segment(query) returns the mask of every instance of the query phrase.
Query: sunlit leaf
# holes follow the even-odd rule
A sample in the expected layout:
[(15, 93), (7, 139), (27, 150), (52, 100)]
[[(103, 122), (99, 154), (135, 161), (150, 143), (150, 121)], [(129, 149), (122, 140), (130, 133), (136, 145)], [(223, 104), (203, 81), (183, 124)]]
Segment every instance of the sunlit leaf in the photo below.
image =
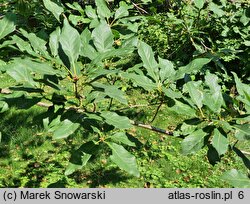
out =
[(69, 163), (66, 169), (64, 174), (67, 176), (71, 175), (73, 173), (78, 170), (82, 169), (87, 163), (91, 157), (93, 155), (88, 154), (84, 154), (81, 159), (82, 163), (83, 164), (77, 165), (79, 164)]
[(202, 9), (204, 5), (205, 1), (206, 0), (194, 0), (194, 2), (195, 6), (199, 9)]
[(202, 103), (204, 95), (200, 85), (201, 85), (200, 81), (194, 82), (195, 81), (191, 81), (185, 84), (185, 85), (193, 102), (197, 105), (198, 108), (201, 108), (203, 105), (203, 103)]
[(224, 101), (223, 99), (222, 92), (220, 85), (218, 83), (218, 78), (216, 75), (208, 73), (205, 77), (205, 81), (207, 85), (210, 89), (210, 93), (208, 97), (207, 96), (208, 101), (206, 100), (204, 100), (204, 103), (214, 112), (220, 112), (222, 106)]
[(60, 37), (61, 30), (60, 27), (57, 27), (55, 31), (53, 31), (50, 35), (49, 41), (49, 45), (51, 53), (54, 57), (58, 56), (59, 41)]
[(102, 111), (101, 115), (105, 120), (105, 122), (116, 127), (116, 128), (123, 129), (127, 129), (132, 127), (131, 123), (130, 122), (129, 118), (128, 118), (125, 116), (121, 116), (114, 112), (110, 112), (107, 111), (103, 112)]
[(224, 135), (216, 128), (215, 130), (214, 128), (214, 132), (212, 140), (212, 144), (214, 148), (215, 148), (219, 155), (221, 155), (225, 154), (228, 148), (229, 143), (228, 138)]
[(150, 80), (147, 76), (143, 75), (140, 75), (132, 73), (125, 73), (122, 75), (126, 78), (131, 80), (135, 82), (135, 84), (145, 89), (146, 90), (150, 91), (157, 88), (156, 82), (155, 84), (151, 79)]
[(16, 35), (15, 35), (11, 37), (19, 49), (19, 50), (23, 52), (27, 52), (29, 54), (33, 56), (38, 56), (38, 55), (32, 48), (29, 42), (26, 41)]
[(190, 106), (179, 101), (175, 99), (174, 98), (175, 105), (169, 108), (171, 110), (181, 115), (185, 115), (187, 116), (194, 117), (196, 116), (196, 112), (195, 109)]
[(7, 14), (6, 14), (3, 19), (0, 20), (0, 39), (4, 38), (6, 36), (14, 31), (16, 27), (15, 25), (16, 17), (14, 14), (9, 14), (11, 13)]
[(60, 16), (61, 14), (64, 10), (62, 6), (58, 5), (58, 3), (56, 3), (50, 0), (43, 0), (44, 5), (46, 9), (47, 9), (54, 15), (56, 19), (60, 22)]
[(237, 188), (250, 188), (250, 178), (248, 178), (248, 176), (239, 171), (235, 170), (237, 169), (233, 169), (231, 170), (226, 172), (222, 175), (222, 179), (227, 181), (228, 182), (233, 186)]
[(53, 139), (59, 139), (66, 138), (70, 135), (74, 133), (78, 128), (81, 125), (78, 123), (74, 123), (71, 121), (67, 119), (64, 120), (54, 127), (53, 135)]
[(115, 19), (117, 19), (125, 17), (129, 15), (128, 9), (131, 8), (123, 1), (119, 3), (119, 7), (116, 11), (115, 14)]
[(211, 60), (212, 59), (204, 58), (198, 58), (193, 60), (188, 64), (188, 65), (180, 67), (177, 71), (176, 74), (176, 79), (179, 79), (184, 78), (185, 74), (189, 74), (194, 73), (194, 74), (201, 70), (204, 65), (208, 64)]
[(212, 12), (220, 17), (221, 17), (225, 14), (224, 10), (223, 10), (216, 4), (212, 2), (210, 2), (209, 5), (209, 10), (213, 11)]
[(31, 86), (36, 86), (37, 84), (33, 79), (31, 72), (26, 66), (13, 63), (13, 64), (8, 65), (7, 74), (9, 75), (18, 82), (20, 83), (27, 84)]
[(46, 44), (47, 42), (39, 37), (35, 34), (33, 33), (29, 33), (26, 31), (22, 29), (20, 29), (21, 32), (23, 36), (27, 38), (29, 41), (32, 47), (37, 54), (42, 55), (46, 57), (48, 57), (48, 54)]
[(70, 158), (69, 163), (66, 169), (65, 174), (67, 176), (73, 173), (78, 170), (82, 169), (85, 166), (92, 156), (93, 155), (95, 155), (98, 151), (99, 146), (94, 143), (93, 141), (90, 141), (83, 144), (77, 149), (73, 151)]
[(158, 63), (156, 62), (152, 48), (147, 44), (141, 41), (140, 41), (138, 45), (138, 52), (143, 62), (143, 66), (147, 69), (148, 75), (157, 82), (158, 82), (159, 77), (158, 72)]
[(94, 47), (90, 44), (90, 40), (92, 40), (91, 33), (89, 29), (87, 28), (85, 28), (83, 32), (82, 32), (80, 36), (81, 40), (81, 50), (80, 55), (87, 57), (92, 60), (95, 60), (93, 59), (97, 58), (98, 54)]
[(97, 12), (99, 16), (99, 17), (104, 18), (109, 18), (111, 15), (111, 13), (108, 7), (107, 8), (107, 4), (105, 0), (95, 0), (95, 3), (97, 7)]
[(174, 69), (173, 63), (168, 60), (160, 58), (159, 56), (158, 58), (160, 70), (159, 74), (160, 76), (161, 81), (167, 80), (166, 79), (170, 81), (174, 79), (174, 76), (176, 72)]
[(250, 124), (246, 123), (247, 124), (240, 124), (242, 125), (237, 124), (233, 125), (233, 128), (236, 130), (235, 135), (237, 139), (242, 140), (250, 140)]
[(104, 52), (108, 51), (112, 49), (112, 46), (114, 42), (114, 37), (112, 32), (109, 26), (105, 21), (101, 21), (101, 23), (93, 30), (92, 35), (93, 41), (96, 48), (99, 52)]
[[(64, 19), (64, 25), (60, 36), (60, 40), (59, 40), (62, 47), (63, 52), (66, 54), (70, 63), (71, 72), (75, 75), (78, 75), (80, 71), (81, 70), (77, 70), (76, 62), (78, 58), (80, 53), (81, 43), (80, 35), (76, 29), (72, 27), (66, 19)], [(63, 62), (66, 59), (62, 59)]]
[(113, 98), (121, 103), (126, 104), (127, 104), (127, 100), (125, 96), (123, 91), (119, 89), (118, 88), (117, 86), (113, 85), (106, 85), (99, 83), (94, 83), (93, 85), (97, 87), (102, 88), (104, 89), (104, 93), (108, 95), (109, 97)]
[(92, 19), (97, 19), (98, 17), (96, 13), (96, 10), (91, 7), (93, 6), (87, 5), (85, 8), (85, 12), (88, 17)]
[(0, 101), (0, 113), (7, 112), (5, 111), (9, 110), (9, 108), (8, 103), (7, 103), (4, 101)]
[(115, 143), (113, 143), (109, 142), (108, 145), (112, 150), (112, 155), (110, 156), (111, 160), (119, 166), (119, 168), (120, 168), (137, 177), (139, 177), (140, 174), (138, 170), (135, 157), (131, 154), (122, 146)]
[(136, 146), (135, 143), (130, 140), (129, 139), (127, 135), (125, 134), (127, 133), (122, 132), (118, 132), (111, 136), (111, 139), (116, 142), (120, 142), (126, 145), (134, 147)]
[(193, 132), (182, 141), (182, 151), (184, 155), (195, 153), (201, 149), (204, 145), (204, 139), (207, 134), (206, 132), (205, 132), (201, 129), (200, 129)]

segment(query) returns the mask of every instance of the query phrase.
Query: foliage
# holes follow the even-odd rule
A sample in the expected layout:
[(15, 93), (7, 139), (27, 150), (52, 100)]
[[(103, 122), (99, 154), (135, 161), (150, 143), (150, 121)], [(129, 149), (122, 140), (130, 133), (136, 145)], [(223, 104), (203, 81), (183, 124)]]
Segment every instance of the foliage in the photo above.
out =
[(249, 21), (250, 17), (249, 12), (250, 6), (248, 1), (237, 1), (233, 2), (221, 0), (216, 2), (212, 1), (208, 1), (204, 3), (206, 1), (196, 1), (192, 4), (187, 1), (183, 1), (179, 6), (171, 9), (167, 12), (148, 17), (142, 24), (139, 31), (142, 39), (153, 47), (157, 54), (164, 58), (171, 60), (181, 65), (188, 63), (193, 57), (208, 56), (213, 56), (215, 62), (214, 71), (225, 73), (224, 77), (227, 79), (232, 71), (238, 74), (243, 74), (242, 79), (246, 79), (249, 75), (249, 48), (248, 41), (249, 43)]
[[(210, 165), (204, 155), (206, 151), (205, 149), (194, 155), (185, 156), (181, 154), (180, 140), (155, 133), (148, 133), (148, 131), (143, 129), (132, 129), (130, 134), (138, 135), (140, 140), (144, 143), (132, 151), (136, 157), (141, 176), (138, 178), (130, 176), (117, 168), (107, 156), (104, 152), (99, 156), (90, 161), (88, 165), (68, 176), (64, 175), (65, 166), (67, 166), (70, 155), (69, 149), (77, 149), (88, 138), (81, 136), (88, 134), (83, 131), (77, 131), (74, 137), (62, 140), (52, 140), (51, 136), (44, 134), (42, 125), (36, 116), (46, 112), (46, 109), (39, 107), (33, 107), (29, 110), (19, 110), (13, 109), (0, 115), (3, 119), (0, 124), (1, 130), (4, 136), (0, 146), (0, 187), (31, 187), (35, 188), (40, 187), (80, 187), (135, 187), (139, 188), (146, 187), (212, 187), (232, 187), (220, 179), (221, 174), (225, 171), (235, 168), (245, 171), (241, 161), (237, 157), (234, 153), (225, 155), (222, 159), (222, 161), (214, 166)], [(165, 112), (161, 111), (159, 115), (168, 115), (169, 117), (163, 120), (158, 117), (154, 123), (164, 126), (165, 123), (170, 124), (174, 124), (175, 115), (169, 111)]]
[[(133, 136), (129, 136), (128, 132), (136, 122), (132, 121), (133, 113), (125, 110), (138, 105), (129, 93), (134, 90), (138, 90), (140, 94), (146, 94), (148, 106), (158, 104), (151, 122), (153, 122), (161, 109), (166, 108), (180, 115), (186, 116), (185, 121), (177, 126), (173, 134), (174, 138), (182, 138), (182, 151), (184, 155), (196, 153), (203, 148), (207, 148), (207, 156), (211, 164), (216, 164), (227, 153), (233, 151), (241, 158), (245, 166), (249, 169), (249, 159), (237, 146), (238, 141), (249, 141), (250, 129), (249, 123), (250, 105), (250, 86), (246, 83), (247, 69), (244, 63), (240, 79), (235, 69), (228, 79), (235, 89), (234, 93), (230, 93), (230, 88), (223, 78), (232, 69), (224, 70), (220, 60), (225, 60), (225, 56), (221, 56), (218, 39), (204, 37), (212, 25), (205, 23), (206, 14), (211, 11), (218, 16), (218, 11), (223, 11), (211, 1), (208, 5), (203, 1), (196, 1), (192, 4), (185, 4), (174, 19), (174, 23), (180, 21), (177, 25), (179, 32), (184, 26), (186, 34), (175, 41), (179, 44), (188, 39), (193, 54), (184, 60), (178, 58), (171, 61), (160, 57), (156, 58), (151, 46), (137, 38), (138, 27), (143, 17), (136, 15), (130, 16), (128, 12), (137, 6), (120, 1), (118, 7), (110, 8), (105, 0), (96, 0), (94, 5), (86, 5), (82, 7), (77, 3), (65, 4), (71, 9), (67, 10), (59, 1), (43, 0), (44, 6), (54, 17), (57, 27), (51, 32), (50, 28), (43, 34), (23, 29), (15, 21), (15, 14), (7, 14), (0, 21), (0, 48), (5, 53), (15, 50), (15, 55), (0, 59), (0, 71), (7, 74), (15, 80), (14, 84), (8, 88), (8, 94), (1, 94), (0, 101), (1, 112), (5, 112), (13, 106), (22, 109), (28, 109), (37, 104), (48, 107), (46, 114), (41, 114), (44, 130), (43, 134), (49, 135), (54, 140), (70, 138), (80, 127), (86, 131), (86, 140), (76, 149), (72, 152), (65, 173), (68, 176), (83, 168), (95, 158), (104, 154), (121, 169), (136, 177), (140, 176), (139, 168), (133, 152), (139, 141)], [(249, 179), (241, 173), (233, 171), (224, 174), (223, 178), (236, 177), (229, 181), (236, 186), (249, 187)], [(243, 24), (249, 25), (249, 18), (245, 14)], [(247, 41), (248, 36), (242, 33), (239, 38)], [(205, 44), (210, 43), (212, 48), (214, 41), (216, 49), (208, 48)], [(248, 52), (248, 45), (244, 44), (242, 48)], [(243, 178), (242, 183), (238, 183), (238, 178)], [(168, 41), (173, 47), (175, 42)], [(217, 66), (221, 67), (218, 74)]]

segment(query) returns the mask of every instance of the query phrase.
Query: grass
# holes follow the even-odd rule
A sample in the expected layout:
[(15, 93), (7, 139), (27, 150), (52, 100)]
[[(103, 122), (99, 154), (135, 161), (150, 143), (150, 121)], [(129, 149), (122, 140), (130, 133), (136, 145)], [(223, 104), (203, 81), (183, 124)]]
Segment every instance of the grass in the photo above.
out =
[[(67, 177), (63, 174), (68, 163), (70, 149), (77, 148), (83, 140), (82, 132), (80, 131), (66, 140), (53, 141), (50, 136), (43, 132), (40, 120), (32, 121), (33, 116), (39, 113), (44, 113), (43, 109), (34, 106), (31, 110), (17, 110), (13, 109), (9, 112), (1, 115), (0, 129), (3, 135), (3, 139), (0, 145), (0, 187), (140, 187), (232, 187), (220, 179), (220, 175), (225, 171), (233, 168), (244, 169), (242, 162), (233, 154), (228, 154), (223, 158), (221, 162), (213, 166), (208, 163), (206, 156), (206, 150), (201, 150), (198, 154), (190, 156), (184, 156), (181, 154), (180, 143), (182, 140), (151, 132), (140, 128), (135, 128), (131, 129), (131, 134), (135, 135), (142, 143), (137, 149), (130, 149), (136, 157), (141, 175), (139, 179), (130, 176), (116, 167), (113, 163), (107, 159), (107, 155), (105, 154), (91, 162), (84, 168)], [(162, 110), (154, 123), (165, 128), (168, 119), (171, 120), (173, 126), (176, 121), (172, 119), (177, 117), (173, 113)], [(162, 115), (169, 115), (166, 121), (162, 120)]]

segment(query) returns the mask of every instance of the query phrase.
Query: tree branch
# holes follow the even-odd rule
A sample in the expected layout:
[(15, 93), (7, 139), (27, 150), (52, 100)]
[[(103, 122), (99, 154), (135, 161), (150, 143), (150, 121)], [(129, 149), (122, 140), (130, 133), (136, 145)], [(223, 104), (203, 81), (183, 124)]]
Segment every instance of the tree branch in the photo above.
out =
[(171, 136), (173, 135), (173, 132), (166, 130), (156, 127), (155, 127), (151, 125), (145, 124), (141, 122), (137, 121), (130, 120), (131, 124), (135, 126), (136, 126), (150, 130), (160, 133), (161, 133)]
[[(173, 132), (171, 131), (165, 130), (148, 124), (144, 124), (144, 123), (138, 121), (130, 120), (130, 123), (135, 126), (150, 130), (155, 132), (165, 134), (171, 136), (173, 135)], [(38, 102), (37, 105), (41, 107), (49, 108), (50, 107), (54, 105), (52, 104), (42, 102)], [(86, 110), (75, 108), (77, 107), (67, 107), (66, 110), (74, 110), (80, 113), (86, 112), (84, 111)]]

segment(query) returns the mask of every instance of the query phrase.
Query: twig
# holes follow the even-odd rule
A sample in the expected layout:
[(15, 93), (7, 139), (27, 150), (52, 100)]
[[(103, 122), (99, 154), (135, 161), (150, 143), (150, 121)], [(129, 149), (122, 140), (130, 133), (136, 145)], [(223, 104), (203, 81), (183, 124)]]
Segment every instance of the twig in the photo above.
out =
[[(130, 120), (130, 123), (135, 126), (136, 126), (150, 130), (160, 133), (165, 134), (171, 136), (173, 135), (173, 132), (166, 130), (156, 127), (155, 127), (151, 125), (145, 124), (141, 122), (137, 121)], [(38, 102), (37, 105), (41, 107), (49, 108), (50, 107), (54, 105), (52, 104), (50, 104), (42, 102)], [(82, 113), (86, 111), (84, 110), (79, 108), (73, 107), (67, 107), (66, 110), (74, 110), (80, 113)]]
[(136, 126), (151, 130), (156, 132), (165, 134), (171, 136), (173, 135), (173, 132), (166, 130), (156, 127), (152, 126), (153, 125), (144, 124), (138, 121), (136, 121), (130, 120), (131, 124)]
[(151, 121), (149, 122), (152, 123), (154, 121), (160, 109), (163, 104), (163, 101), (161, 101), (161, 102), (158, 106), (154, 115)]
[(116, 111), (120, 111), (132, 108), (141, 107), (146, 107), (158, 105), (161, 103), (155, 103), (153, 104), (140, 104), (130, 105), (127, 107), (121, 108), (116, 110)]
[(241, 150), (242, 153), (246, 155), (250, 155), (250, 152), (243, 151)]
[(49, 108), (50, 107), (54, 105), (52, 104), (45, 103), (43, 102), (39, 102), (35, 105), (37, 105), (41, 107)]
[(148, 14), (149, 13), (140, 7), (135, 3), (131, 1), (132, 3), (141, 14), (140, 10), (141, 11), (144, 13)]

